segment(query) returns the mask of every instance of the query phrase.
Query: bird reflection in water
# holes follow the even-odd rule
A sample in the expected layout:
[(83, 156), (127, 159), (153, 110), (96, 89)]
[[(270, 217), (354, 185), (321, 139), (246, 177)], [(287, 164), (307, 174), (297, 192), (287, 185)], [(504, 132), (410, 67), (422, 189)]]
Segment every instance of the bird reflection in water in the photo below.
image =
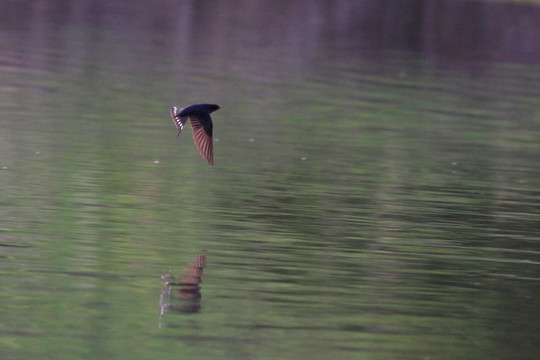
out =
[[(199, 313), (201, 306), (201, 287), (203, 270), (206, 264), (206, 250), (197, 250), (197, 254), (194, 255), (191, 262), (185, 269), (181, 282), (175, 282), (173, 276), (169, 273), (162, 276), (163, 283), (163, 287), (160, 298), (160, 315), (175, 313)], [(178, 289), (178, 295), (177, 297), (175, 289)]]

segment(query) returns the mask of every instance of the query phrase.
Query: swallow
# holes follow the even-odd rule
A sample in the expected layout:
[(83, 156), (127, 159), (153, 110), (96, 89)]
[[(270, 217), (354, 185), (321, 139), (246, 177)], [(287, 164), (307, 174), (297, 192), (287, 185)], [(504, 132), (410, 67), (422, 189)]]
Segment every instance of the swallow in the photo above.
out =
[(213, 125), (210, 113), (219, 110), (220, 106), (213, 104), (198, 104), (183, 108), (179, 108), (172, 106), (170, 109), (171, 116), (178, 131), (177, 138), (184, 128), (185, 123), (189, 118), (192, 128), (194, 142), (202, 156), (206, 160), (210, 166), (213, 166), (213, 148), (212, 135)]

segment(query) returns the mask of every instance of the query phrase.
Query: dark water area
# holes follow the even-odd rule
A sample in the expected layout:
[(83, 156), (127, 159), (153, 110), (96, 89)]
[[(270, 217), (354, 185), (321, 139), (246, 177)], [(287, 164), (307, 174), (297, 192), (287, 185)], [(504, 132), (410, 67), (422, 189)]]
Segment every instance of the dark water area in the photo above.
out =
[[(243, 53), (248, 45), (253, 50), (274, 54), (281, 49), (287, 49), (281, 54), (299, 61), (340, 51), (337, 55), (359, 56), (363, 50), (369, 53), (375, 49), (391, 49), (412, 51), (424, 57), (458, 60), (472, 60), (527, 63), (537, 64), (540, 58), (540, 10), (536, 2), (407, 0), (321, 1), (206, 1), (158, 1), (150, 2), (138, 0), (128, 2), (112, 1), (23, 1), (5, 1), (0, 4), (0, 29), (6, 34), (18, 37), (28, 35), (30, 39), (52, 41), (46, 34), (65, 27), (73, 26), (83, 33), (103, 29), (120, 34), (135, 36), (142, 42), (173, 49), (185, 57), (198, 51), (204, 51), (218, 58)], [(82, 51), (91, 51), (90, 44), (99, 42), (99, 36), (93, 38), (89, 35), (84, 38)], [(68, 40), (55, 43), (61, 46)], [(149, 46), (141, 50), (151, 51)], [(77, 49), (71, 48), (73, 56)]]
[[(534, 2), (454, 1), (8, 1), (0, 2), (0, 298), (0, 359), (210, 359), (536, 359), (540, 350), (540, 235), (540, 6)], [(195, 147), (189, 125), (178, 138), (168, 108), (205, 102), (220, 104), (214, 119), (214, 167), (208, 166)]]

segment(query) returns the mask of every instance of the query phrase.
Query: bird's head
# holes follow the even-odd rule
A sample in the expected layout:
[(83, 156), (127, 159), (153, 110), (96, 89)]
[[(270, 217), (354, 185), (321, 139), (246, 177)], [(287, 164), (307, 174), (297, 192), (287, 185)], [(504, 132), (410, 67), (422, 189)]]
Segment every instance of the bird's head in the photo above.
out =
[(220, 106), (215, 104), (210, 104), (209, 107), (209, 112), (211, 113), (220, 109)]

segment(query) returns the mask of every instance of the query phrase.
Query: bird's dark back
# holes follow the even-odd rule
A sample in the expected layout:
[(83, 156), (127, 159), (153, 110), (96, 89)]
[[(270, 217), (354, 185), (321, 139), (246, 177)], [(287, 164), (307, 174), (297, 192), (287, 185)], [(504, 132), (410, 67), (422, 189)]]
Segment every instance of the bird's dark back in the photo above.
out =
[(179, 115), (182, 117), (187, 116), (199, 116), (203, 114), (208, 114), (213, 112), (219, 109), (220, 108), (218, 105), (214, 104), (195, 104), (197, 105), (192, 105), (183, 109)]

